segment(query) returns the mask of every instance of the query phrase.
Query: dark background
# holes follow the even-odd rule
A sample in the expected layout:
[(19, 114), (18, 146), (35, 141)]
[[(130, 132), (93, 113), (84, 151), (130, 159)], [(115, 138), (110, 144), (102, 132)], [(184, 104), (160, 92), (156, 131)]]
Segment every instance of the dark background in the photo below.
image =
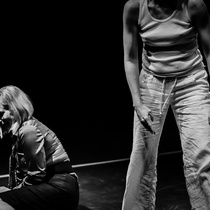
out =
[[(70, 156), (73, 164), (87, 163), (122, 158), (128, 158), (130, 154), (132, 143), (133, 109), (129, 89), (125, 77), (123, 62), (122, 29), (122, 14), (125, 1), (94, 1), (73, 1), (69, 3), (48, 3), (38, 4), (8, 5), (4, 10), (2, 22), (2, 37), (1, 41), (2, 49), (1, 81), (0, 86), (9, 85), (17, 85), (31, 97), (35, 108), (34, 116), (51, 128), (59, 137)], [(181, 150), (178, 131), (171, 110), (169, 110), (162, 136), (160, 147), (160, 152)], [(10, 142), (3, 140), (0, 144), (0, 161), (2, 173), (7, 172), (5, 168), (10, 151)]]

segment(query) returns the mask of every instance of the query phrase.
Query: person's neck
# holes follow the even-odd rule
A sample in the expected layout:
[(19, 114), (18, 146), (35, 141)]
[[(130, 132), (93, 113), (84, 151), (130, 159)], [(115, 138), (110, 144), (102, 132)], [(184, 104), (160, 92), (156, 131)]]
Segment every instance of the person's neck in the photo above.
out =
[(154, 18), (162, 20), (167, 18), (171, 15), (172, 15), (175, 10), (177, 10), (177, 1), (180, 1), (178, 0), (170, 0), (172, 2), (170, 5), (169, 0), (149, 0), (148, 1), (148, 8), (150, 13)]
[(155, 5), (159, 6), (161, 8), (165, 9), (176, 10), (177, 5), (179, 0), (151, 0), (149, 1), (153, 1)]

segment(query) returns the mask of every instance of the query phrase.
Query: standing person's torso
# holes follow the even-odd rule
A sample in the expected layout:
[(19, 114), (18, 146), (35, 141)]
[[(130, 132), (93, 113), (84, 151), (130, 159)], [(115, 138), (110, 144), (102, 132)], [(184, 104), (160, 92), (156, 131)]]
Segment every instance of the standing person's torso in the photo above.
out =
[(155, 75), (165, 77), (169, 76), (170, 77), (183, 75), (197, 67), (203, 66), (202, 60), (202, 56), (198, 48), (197, 37), (197, 33), (195, 28), (193, 25), (189, 15), (187, 6), (185, 2), (179, 5), (179, 9), (174, 10), (168, 17), (159, 19), (153, 16), (150, 12), (148, 6), (148, 0), (140, 0), (139, 19), (139, 32), (142, 39), (143, 44), (142, 61), (142, 67), (146, 70), (153, 72)]

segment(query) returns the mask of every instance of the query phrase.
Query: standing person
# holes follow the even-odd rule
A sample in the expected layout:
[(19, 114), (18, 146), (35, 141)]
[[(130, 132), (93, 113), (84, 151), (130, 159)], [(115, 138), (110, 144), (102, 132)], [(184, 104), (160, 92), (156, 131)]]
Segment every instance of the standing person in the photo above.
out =
[[(126, 77), (132, 95), (134, 110), (134, 122), (133, 145), (127, 173), (125, 191), (122, 206), (122, 210), (154, 210), (155, 206), (157, 173), (156, 168), (159, 142), (165, 119), (169, 106), (171, 106), (179, 129), (182, 148), (183, 152), (184, 170), (186, 181), (186, 185), (190, 199), (192, 209), (201, 210), (210, 210), (210, 96), (208, 78), (208, 71), (210, 74), (210, 20), (206, 5), (202, 0), (130, 0), (125, 3), (123, 14), (123, 29), (124, 61)], [(199, 37), (207, 67), (205, 67), (202, 55), (198, 47), (198, 42), (197, 37)], [(142, 52), (141, 68), (139, 62), (139, 57), (138, 52)]]
[(78, 205), (79, 195), (78, 179), (76, 174), (72, 169), (71, 163), (69, 157), (55, 133), (33, 116), (34, 109), (32, 103), (27, 95), (22, 90), (15, 86), (5, 86), (0, 89), (0, 112), (1, 116), (0, 125), (0, 129), (1, 139), (6, 133), (12, 141), (12, 152), (10, 157), (9, 178), (9, 187), (0, 187), (0, 210), (46, 210), (59, 209), (62, 204), (62, 209), (67, 208), (67, 209), (76, 210)]

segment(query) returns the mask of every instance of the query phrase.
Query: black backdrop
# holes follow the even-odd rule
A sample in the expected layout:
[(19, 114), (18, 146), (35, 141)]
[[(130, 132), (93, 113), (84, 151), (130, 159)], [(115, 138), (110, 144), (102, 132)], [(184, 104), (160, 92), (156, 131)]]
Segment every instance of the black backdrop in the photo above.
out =
[[(74, 164), (129, 157), (132, 144), (132, 127), (133, 109), (130, 94), (125, 77), (123, 62), (122, 29), (122, 13), (125, 0), (116, 2), (110, 0), (105, 2), (93, 1), (81, 1), (66, 3), (52, 3), (20, 5), (10, 5), (4, 9), (2, 32), (2, 49), (1, 86), (12, 84), (20, 87), (31, 97), (35, 108), (35, 116), (57, 133), (70, 156)], [(174, 151), (180, 149), (179, 135), (170, 109), (166, 122), (160, 146), (160, 152)], [(2, 140), (0, 148), (2, 164), (6, 162), (10, 151), (10, 143)]]

